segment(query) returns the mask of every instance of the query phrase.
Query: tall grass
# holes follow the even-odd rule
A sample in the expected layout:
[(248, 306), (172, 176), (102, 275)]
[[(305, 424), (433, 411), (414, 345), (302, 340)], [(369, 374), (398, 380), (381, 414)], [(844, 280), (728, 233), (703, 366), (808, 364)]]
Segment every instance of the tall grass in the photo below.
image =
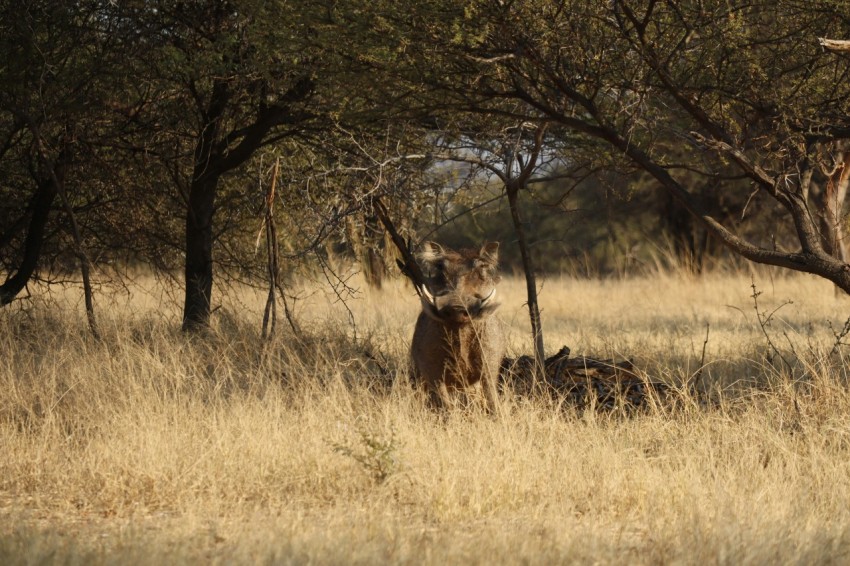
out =
[[(850, 396), (846, 388), (844, 345), (834, 348), (850, 304), (816, 278), (756, 274), (760, 313), (776, 312), (767, 325), (757, 318), (750, 276), (719, 274), (696, 279), (661, 273), (633, 280), (545, 279), (540, 299), (549, 351), (568, 344), (575, 354), (628, 358), (649, 375), (675, 385), (697, 381), (691, 402), (675, 410), (662, 408), (631, 416), (576, 411), (539, 399), (504, 398), (510, 410), (495, 420), (478, 410), (435, 416), (406, 381), (406, 349), (418, 308), (414, 293), (401, 285), (378, 292), (365, 291), (342, 307), (304, 284), (294, 305), (303, 332), (298, 337), (281, 325), (273, 342), (259, 340), (263, 294), (231, 292), (215, 315), (215, 329), (203, 339), (179, 333), (177, 306), (153, 286), (141, 286), (128, 296), (100, 297), (102, 341), (90, 339), (75, 292), (38, 298), (30, 311), (5, 310), (0, 320), (0, 563), (505, 563), (796, 563), (845, 562), (850, 551)], [(509, 327), (513, 354), (531, 351), (520, 281), (503, 282), (501, 315)]]

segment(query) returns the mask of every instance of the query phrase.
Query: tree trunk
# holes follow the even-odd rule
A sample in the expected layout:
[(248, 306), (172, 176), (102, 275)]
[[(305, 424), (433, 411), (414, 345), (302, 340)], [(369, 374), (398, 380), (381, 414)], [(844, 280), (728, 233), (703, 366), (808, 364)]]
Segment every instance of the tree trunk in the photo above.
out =
[(211, 297), (213, 276), (212, 259), (213, 231), (212, 223), (218, 184), (221, 174), (221, 154), (215, 146), (220, 143), (221, 120), (230, 97), (228, 86), (225, 80), (215, 80), (208, 105), (203, 109), (204, 125), (196, 141), (193, 172), (188, 198), (185, 231), (185, 297), (182, 330), (188, 332), (199, 331), (208, 327), (211, 313)]
[(699, 274), (702, 268), (697, 248), (696, 232), (692, 215), (671, 195), (667, 192), (665, 202), (662, 211), (662, 218), (672, 244), (676, 261), (688, 271), (695, 274)]
[[(57, 194), (57, 187), (51, 178), (40, 182), (31, 200), (30, 207), (31, 214), (27, 234), (24, 243), (23, 255), (17, 269), (0, 287), (0, 306), (4, 306), (12, 302), (15, 298), (26, 286), (38, 265), (44, 239), (45, 228), (51, 211), (52, 204)], [(57, 165), (56, 176), (61, 182), (64, 177), (64, 167)]]
[[(86, 311), (88, 320), (91, 330), (95, 337), (99, 337), (94, 310), (90, 277), (90, 261), (83, 248), (82, 239), (73, 209), (67, 196), (64, 185), (65, 162), (68, 158), (65, 148), (61, 151), (56, 163), (49, 158), (42, 139), (39, 126), (30, 116), (23, 112), (12, 109), (13, 113), (24, 121), (32, 132), (34, 145), (47, 173), (47, 179), (42, 183), (47, 183), (52, 186), (52, 196), (48, 195), (49, 201), (45, 206), (49, 206), (55, 196), (59, 195), (69, 220), (75, 251), (81, 263), (81, 273), (83, 281)], [(33, 243), (38, 247), (37, 253), (31, 259), (37, 261), (40, 251), (41, 241)], [(43, 241), (43, 224), (37, 229), (40, 233), (38, 239)], [(46, 222), (46, 215), (43, 219), (39, 218), (39, 222)], [(34, 209), (34, 219), (39, 217)], [(35, 200), (39, 198), (37, 193)]]
[[(387, 270), (384, 261), (381, 245), (384, 239), (384, 235), (377, 218), (374, 214), (365, 213), (364, 216), (364, 229), (367, 246), (368, 277), (367, 281), (372, 288), (381, 289), (384, 280), (387, 274)], [(374, 208), (373, 204), (370, 208)]]
[(518, 200), (519, 186), (508, 184), (506, 190), (512, 220), (520, 249), (527, 290), (527, 300), (534, 344), (535, 372), (539, 378), (543, 377), (545, 365), (545, 353), (542, 326), (537, 296), (536, 281), (533, 266), (521, 217)]
[(380, 241), (384, 239), (377, 217), (370, 215), (365, 209), (362, 215), (347, 217), (345, 226), (347, 239), (353, 255), (360, 267), (368, 287), (376, 289), (381, 289), (386, 274), (386, 270), (380, 248)]
[[(276, 126), (295, 120), (289, 111), (289, 104), (301, 101), (312, 92), (312, 80), (308, 78), (298, 81), (282, 98), (283, 105), (262, 106), (255, 121), (243, 127), (226, 133), (222, 133), (222, 119), (233, 95), (225, 78), (215, 80), (209, 102), (201, 109), (204, 121), (196, 143), (193, 175), (189, 193), (186, 223), (185, 297), (183, 323), (183, 331), (196, 331), (208, 328), (211, 311), (211, 297), (213, 276), (212, 261), (213, 231), (212, 221), (215, 209), (215, 200), (219, 181), (222, 175), (244, 164), (267, 140), (267, 135)], [(241, 140), (231, 147), (230, 140)]]
[(205, 173), (193, 179), (189, 195), (185, 236), (185, 297), (183, 323), (183, 331), (197, 331), (208, 327), (211, 310), (211, 297), (213, 277), (212, 258), (213, 233), (212, 226), (215, 199), (219, 178), (218, 173)]
[(846, 246), (844, 224), (845, 220), (844, 215), (845, 202), (850, 184), (850, 152), (845, 152), (841, 158), (841, 162), (831, 174), (827, 177), (824, 189), (823, 215), (825, 239), (824, 246), (827, 252), (836, 258), (846, 263), (848, 259)]
[(84, 292), (84, 300), (87, 318), (91, 332), (96, 339), (100, 340), (100, 334), (96, 320), (93, 301), (93, 293), (90, 276), (91, 264), (90, 260), (84, 249), (81, 232), (72, 206), (66, 192), (63, 179), (60, 179), (55, 167), (48, 162), (50, 177), (59, 195), (68, 218), (73, 241), (75, 254), (80, 262), (80, 268)]
[[(844, 152), (839, 163), (833, 172), (827, 175), (819, 202), (815, 202), (820, 212), (819, 216), (824, 250), (833, 257), (846, 264), (848, 259), (846, 236), (844, 226), (846, 219), (844, 213), (845, 203), (850, 182), (850, 152)], [(836, 285), (835, 290), (837, 295), (841, 294), (842, 290)]]

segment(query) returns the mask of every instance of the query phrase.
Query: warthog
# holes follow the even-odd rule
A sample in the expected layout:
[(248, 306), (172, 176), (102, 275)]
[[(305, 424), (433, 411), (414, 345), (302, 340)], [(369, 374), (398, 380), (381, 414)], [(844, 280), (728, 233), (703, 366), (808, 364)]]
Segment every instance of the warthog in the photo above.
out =
[(454, 251), (427, 241), (418, 256), (424, 279), (421, 291), (422, 311), (418, 318), (412, 340), (411, 353), (414, 379), (426, 387), (432, 404), (437, 407), (451, 407), (456, 396), (481, 383), (490, 412), (497, 410), (497, 384), (500, 366), (504, 351), (504, 336), (500, 321), (492, 315), (498, 306), (495, 301), (497, 284), (500, 278), (497, 272), (499, 243), (488, 243), (479, 250), (466, 250)]

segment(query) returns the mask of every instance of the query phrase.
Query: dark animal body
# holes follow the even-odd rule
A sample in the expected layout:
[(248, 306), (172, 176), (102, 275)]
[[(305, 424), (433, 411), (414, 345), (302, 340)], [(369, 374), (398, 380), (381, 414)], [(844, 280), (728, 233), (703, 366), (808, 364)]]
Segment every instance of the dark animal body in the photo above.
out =
[(420, 289), (422, 309), (416, 324), (411, 347), (412, 366), (414, 378), (426, 387), (432, 404), (437, 407), (452, 407), (458, 398), (475, 388), (482, 388), (490, 411), (497, 410), (497, 389), (500, 365), (505, 350), (504, 333), (500, 321), (493, 315), (498, 305), (495, 301), (496, 294), (498, 255), (499, 243), (488, 243), (479, 250), (452, 250), (431, 242), (425, 242), (418, 258), (425, 279)]

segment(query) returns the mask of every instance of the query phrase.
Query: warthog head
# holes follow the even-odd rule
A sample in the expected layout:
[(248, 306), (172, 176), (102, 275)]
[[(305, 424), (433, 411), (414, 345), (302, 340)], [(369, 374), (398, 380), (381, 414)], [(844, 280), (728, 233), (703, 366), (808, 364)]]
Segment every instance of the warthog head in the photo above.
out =
[(497, 409), (497, 385), (500, 365), (504, 352), (504, 334), (498, 317), (491, 316), (497, 307), (495, 300), (497, 283), (498, 243), (488, 243), (479, 250), (454, 251), (426, 241), (418, 257), (418, 263), (421, 267), (421, 279), (417, 284), (422, 303), (422, 310), (417, 320), (411, 346), (413, 377), (425, 384), (433, 406), (452, 407), (456, 395), (470, 388), (482, 386), (489, 409), (494, 413)]
[(430, 317), (445, 324), (464, 324), (490, 315), (499, 305), (495, 302), (496, 286), (500, 279), (497, 271), (499, 243), (495, 242), (486, 244), (479, 250), (451, 250), (432, 242), (425, 242), (418, 257), (425, 279), (421, 294), (423, 312)]

